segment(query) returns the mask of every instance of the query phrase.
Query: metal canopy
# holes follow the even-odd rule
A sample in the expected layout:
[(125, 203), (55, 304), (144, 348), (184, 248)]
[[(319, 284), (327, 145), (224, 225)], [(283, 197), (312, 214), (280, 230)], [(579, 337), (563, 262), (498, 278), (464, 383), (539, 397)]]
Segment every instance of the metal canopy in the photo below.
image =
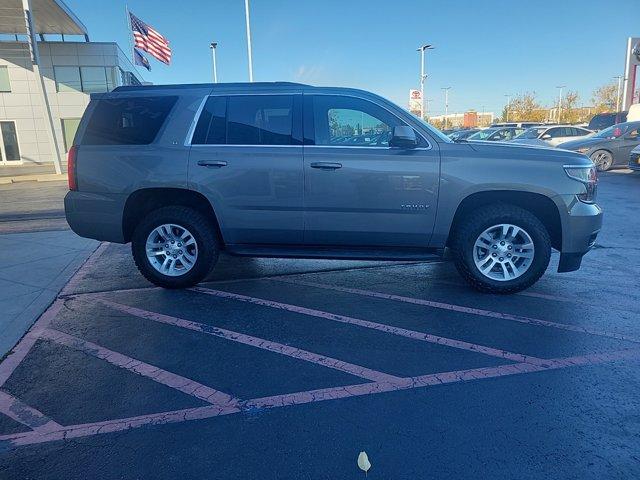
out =
[[(87, 30), (85, 26), (65, 4), (62, 0), (31, 0), (32, 6), (32, 15), (34, 22), (36, 34), (54, 34), (77, 35), (87, 35)], [(25, 34), (26, 32), (24, 12), (22, 6), (22, 0), (0, 0), (0, 34)]]

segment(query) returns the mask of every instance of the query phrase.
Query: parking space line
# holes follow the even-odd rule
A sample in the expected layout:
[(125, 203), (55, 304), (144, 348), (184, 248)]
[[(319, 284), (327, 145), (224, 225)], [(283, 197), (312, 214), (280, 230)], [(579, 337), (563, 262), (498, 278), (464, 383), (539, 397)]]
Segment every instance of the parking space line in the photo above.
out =
[(640, 361), (640, 349), (626, 349), (617, 351), (580, 356), (549, 359), (546, 366), (522, 363), (438, 373), (398, 379), (394, 382), (375, 382), (328, 388), (257, 398), (242, 402), (240, 406), (208, 406), (158, 413), (107, 421), (66, 426), (60, 430), (49, 432), (28, 432), (0, 435), (0, 442), (7, 442), (13, 446), (17, 446), (90, 436), (138, 428), (147, 425), (158, 425), (206, 419), (214, 417), (265, 408), (275, 408), (397, 391), (507, 376), (580, 366), (594, 365), (626, 360)]
[(64, 303), (64, 299), (56, 299), (49, 308), (45, 311), (31, 328), (9, 354), (0, 364), (0, 387), (6, 382), (16, 368), (20, 365), (38, 339), (40, 334), (51, 322), (57, 315), (61, 309)]
[(194, 287), (189, 290), (209, 295), (236, 300), (283, 310), (301, 314), (359, 326), (413, 339), (426, 342), (469, 351), (499, 358), (539, 365), (545, 365), (547, 360), (536, 357), (507, 351), (454, 339), (406, 329), (385, 324), (303, 307), (229, 292), (201, 287)]
[(25, 404), (15, 397), (5, 392), (0, 391), (0, 412), (18, 422), (39, 433), (44, 433), (56, 430), (62, 429), (63, 427), (39, 411)]
[(106, 348), (96, 344), (68, 334), (52, 329), (46, 329), (41, 333), (41, 338), (50, 340), (54, 342), (106, 361), (111, 364), (169, 387), (217, 406), (237, 405), (238, 399), (195, 381)]
[(553, 328), (605, 337), (636, 343), (640, 343), (640, 339), (612, 332), (593, 329), (585, 327), (554, 322), (523, 316), (480, 309), (435, 301), (378, 292), (348, 287), (343, 287), (334, 285), (297, 280), (281, 279), (270, 279), (273, 281), (318, 288), (336, 291), (370, 297), (396, 301), (430, 307), (474, 315), (487, 317)]
[(272, 341), (229, 330), (184, 319), (144, 310), (110, 301), (97, 296), (96, 300), (118, 311), (142, 318), (191, 330), (247, 345), (323, 366), (376, 382), (386, 381), (391, 382), (398, 381), (399, 377), (336, 359)]

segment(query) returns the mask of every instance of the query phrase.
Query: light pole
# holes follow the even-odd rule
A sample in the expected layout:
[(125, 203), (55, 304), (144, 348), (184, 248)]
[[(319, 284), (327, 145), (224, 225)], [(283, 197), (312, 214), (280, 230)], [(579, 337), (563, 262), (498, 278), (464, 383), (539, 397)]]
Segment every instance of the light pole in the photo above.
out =
[(246, 27), (247, 41), (248, 57), (249, 77), (249, 81), (253, 83), (253, 76), (252, 57), (251, 36), (250, 23), (249, 4), (249, 0), (245, 0), (245, 13)]
[(617, 86), (616, 105), (616, 113), (620, 111), (620, 99), (621, 87), (622, 81), (624, 77), (620, 75), (614, 77), (613, 78), (618, 80)]
[(212, 59), (213, 77), (214, 83), (218, 83), (217, 76), (216, 54), (216, 48), (218, 44), (217, 42), (211, 42), (210, 46), (212, 53)]
[(423, 120), (427, 121), (425, 120), (428, 118), (429, 106), (429, 102), (431, 102), (434, 100), (432, 99), (424, 99), (425, 105), (425, 116), (424, 114)]
[(508, 123), (509, 119), (510, 101), (512, 94), (506, 94), (504, 95), (507, 99), (506, 111), (506, 115), (505, 122)]
[(450, 86), (448, 87), (443, 87), (442, 90), (444, 91), (445, 95), (445, 112), (444, 125), (444, 129), (448, 128), (447, 127), (448, 121), (448, 92), (451, 88)]
[(425, 51), (429, 49), (435, 48), (430, 44), (425, 44), (417, 49), (421, 54), (421, 71), (420, 80), (421, 102), (421, 118), (424, 119), (425, 113), (424, 87), (424, 84), (427, 76), (425, 72)]
[(561, 118), (562, 98), (562, 90), (567, 86), (565, 85), (560, 85), (560, 86), (555, 87), (559, 89), (558, 108), (558, 117), (557, 115), (559, 125), (561, 122)]

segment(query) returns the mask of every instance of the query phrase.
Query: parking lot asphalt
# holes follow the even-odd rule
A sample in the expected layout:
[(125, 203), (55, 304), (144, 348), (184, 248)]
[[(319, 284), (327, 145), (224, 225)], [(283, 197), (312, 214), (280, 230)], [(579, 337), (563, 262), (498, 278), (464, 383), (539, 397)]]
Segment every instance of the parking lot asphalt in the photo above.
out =
[(372, 464), (370, 479), (414, 478), (631, 479), (640, 476), (640, 292), (638, 288), (640, 177), (624, 171), (601, 175), (599, 202), (605, 210), (604, 230), (578, 273), (556, 274), (557, 253), (546, 275), (531, 290), (510, 296), (481, 295), (465, 285), (450, 264), (339, 262), (224, 258), (209, 280), (194, 289), (173, 292), (152, 287), (135, 271), (127, 246), (103, 244), (86, 262), (56, 300), (0, 366), (0, 478), (23, 479), (175, 479), (307, 479), (363, 478), (355, 463), (359, 451), (367, 451)]

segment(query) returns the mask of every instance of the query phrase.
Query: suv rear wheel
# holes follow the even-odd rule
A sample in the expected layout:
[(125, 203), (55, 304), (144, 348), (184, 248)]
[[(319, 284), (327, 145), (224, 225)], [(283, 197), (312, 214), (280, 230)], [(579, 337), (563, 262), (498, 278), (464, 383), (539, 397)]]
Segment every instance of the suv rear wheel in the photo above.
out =
[(490, 205), (476, 210), (463, 220), (455, 235), (453, 246), (455, 264), (460, 274), (476, 289), (491, 293), (512, 293), (526, 289), (538, 280), (546, 270), (550, 259), (551, 243), (547, 230), (537, 217), (528, 211), (514, 205)]
[(200, 213), (187, 207), (173, 206), (161, 208), (150, 213), (137, 225), (132, 238), (132, 251), (135, 263), (139, 270), (146, 279), (159, 286), (166, 288), (185, 288), (195, 285), (206, 277), (217, 261), (219, 249), (214, 228), (211, 223)]

